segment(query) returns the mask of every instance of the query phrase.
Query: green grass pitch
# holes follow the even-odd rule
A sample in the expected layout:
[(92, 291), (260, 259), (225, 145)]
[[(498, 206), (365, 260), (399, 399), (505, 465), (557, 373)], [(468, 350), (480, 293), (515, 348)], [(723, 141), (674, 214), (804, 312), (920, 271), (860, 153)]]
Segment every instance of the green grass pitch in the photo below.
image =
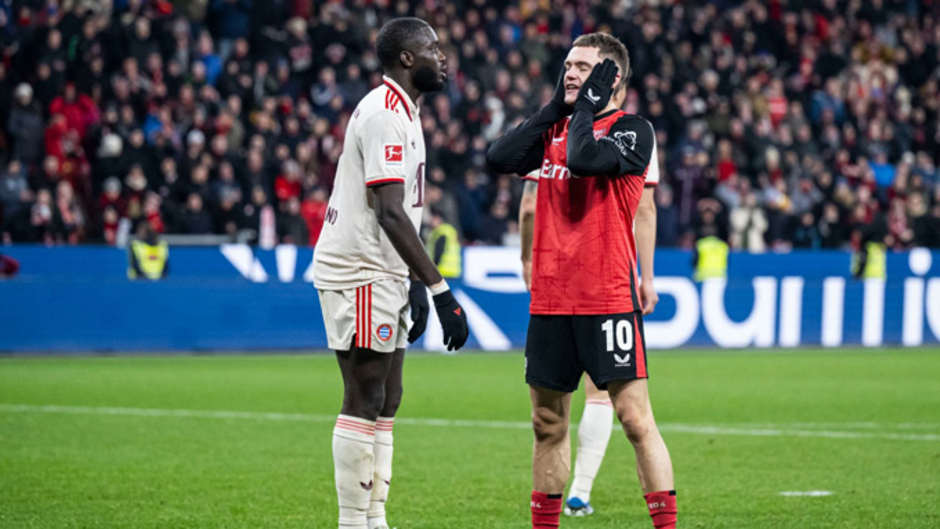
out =
[[(11, 358), (0, 360), (0, 528), (335, 528), (336, 504), (332, 474), (331, 432), (341, 396), (340, 375), (331, 355), (77, 357)], [(673, 458), (679, 492), (680, 528), (940, 528), (940, 349), (926, 349), (654, 352), (650, 361), (653, 405)], [(405, 364), (405, 398), (395, 429), (395, 462), (388, 520), (397, 528), (527, 528), (529, 515), (531, 439), (528, 394), (522, 380), (523, 358), (517, 353), (464, 353), (454, 356), (411, 354)], [(629, 444), (617, 429), (591, 499), (598, 513), (586, 519), (562, 519), (563, 528), (651, 528), (640, 493)], [(784, 491), (831, 491), (823, 497), (781, 497)], [(574, 419), (580, 417), (583, 393), (573, 403)]]

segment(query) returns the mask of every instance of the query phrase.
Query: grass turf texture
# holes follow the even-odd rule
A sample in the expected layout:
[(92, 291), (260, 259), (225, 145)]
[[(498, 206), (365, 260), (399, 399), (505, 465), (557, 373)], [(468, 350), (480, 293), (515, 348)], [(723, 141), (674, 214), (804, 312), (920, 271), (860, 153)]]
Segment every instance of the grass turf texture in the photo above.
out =
[[(331, 432), (341, 395), (340, 377), (331, 354), (304, 356), (273, 356), (14, 358), (0, 362), (0, 527), (256, 528), (335, 527), (336, 504), (331, 464)], [(651, 388), (655, 410), (673, 457), (679, 492), (681, 528), (937, 528), (940, 518), (940, 349), (891, 349), (873, 351), (691, 352), (653, 353)], [(391, 525), (403, 528), (527, 528), (532, 434), (526, 427), (529, 405), (520, 353), (449, 356), (413, 354), (406, 360), (405, 399), (395, 429), (395, 465), (389, 515)], [(627, 441), (616, 431), (591, 499), (598, 512), (589, 518), (561, 520), (567, 528), (650, 528)], [(305, 416), (212, 416), (144, 415), (140, 409), (267, 412)], [(417, 418), (501, 421), (477, 426), (433, 424)], [(780, 491), (832, 490), (828, 497), (781, 497)], [(578, 394), (572, 407), (575, 418), (580, 416), (584, 394)], [(42, 410), (39, 405), (70, 407)]]

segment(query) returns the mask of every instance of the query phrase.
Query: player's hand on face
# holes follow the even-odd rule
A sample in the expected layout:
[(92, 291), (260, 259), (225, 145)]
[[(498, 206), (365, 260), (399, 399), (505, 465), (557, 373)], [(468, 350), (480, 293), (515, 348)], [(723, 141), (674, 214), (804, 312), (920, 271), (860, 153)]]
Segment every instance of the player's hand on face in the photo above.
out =
[(651, 281), (649, 282), (642, 282), (640, 286), (640, 294), (642, 307), (644, 316), (653, 313), (656, 305), (659, 301), (659, 297), (655, 290)]
[(425, 285), (419, 280), (412, 280), (409, 291), (409, 301), (411, 314), (411, 318), (413, 323), (409, 331), (408, 338), (409, 343), (413, 343), (420, 338), (425, 331), (427, 326), (430, 308)]
[(565, 102), (565, 78), (566, 72), (564, 68), (562, 68), (557, 80), (555, 89), (552, 100), (552, 104), (562, 111), (563, 115), (567, 116), (574, 112), (574, 108), (566, 103)]
[(448, 290), (432, 297), (439, 317), (444, 334), (444, 343), (448, 351), (459, 350), (465, 343), (469, 335), (467, 319), (464, 310), (454, 297), (451, 291)]
[(612, 59), (606, 59), (599, 64), (595, 65), (587, 80), (581, 86), (575, 108), (577, 110), (586, 110), (595, 115), (605, 108), (609, 102), (613, 91), (613, 84), (618, 72), (618, 67)]

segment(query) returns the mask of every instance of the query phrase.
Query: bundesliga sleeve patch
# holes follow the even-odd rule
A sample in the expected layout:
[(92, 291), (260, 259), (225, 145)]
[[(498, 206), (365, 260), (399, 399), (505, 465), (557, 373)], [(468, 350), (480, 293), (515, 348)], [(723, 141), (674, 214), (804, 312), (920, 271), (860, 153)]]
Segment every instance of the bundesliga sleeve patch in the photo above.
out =
[(384, 144), (384, 158), (386, 167), (399, 167), (403, 166), (403, 153), (404, 149), (402, 144)]

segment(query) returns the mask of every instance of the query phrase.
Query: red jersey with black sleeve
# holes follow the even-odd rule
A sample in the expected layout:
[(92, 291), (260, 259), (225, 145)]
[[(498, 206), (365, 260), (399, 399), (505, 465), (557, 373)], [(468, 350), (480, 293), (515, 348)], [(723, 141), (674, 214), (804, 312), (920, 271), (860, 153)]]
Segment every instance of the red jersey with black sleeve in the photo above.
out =
[[(641, 309), (637, 289), (636, 245), (633, 233), (634, 219), (651, 163), (655, 141), (652, 126), (644, 119), (620, 110), (593, 117), (593, 138), (577, 137), (578, 144), (569, 145), (569, 128), (574, 119), (586, 120), (589, 116), (560, 119), (543, 134), (544, 155), (538, 177), (539, 187), (535, 219), (530, 313), (540, 315), (590, 315), (624, 313)], [(610, 173), (603, 175), (578, 175), (573, 172), (590, 170), (591, 159), (569, 165), (569, 149), (593, 149), (603, 147), (597, 154), (617, 158)]]

